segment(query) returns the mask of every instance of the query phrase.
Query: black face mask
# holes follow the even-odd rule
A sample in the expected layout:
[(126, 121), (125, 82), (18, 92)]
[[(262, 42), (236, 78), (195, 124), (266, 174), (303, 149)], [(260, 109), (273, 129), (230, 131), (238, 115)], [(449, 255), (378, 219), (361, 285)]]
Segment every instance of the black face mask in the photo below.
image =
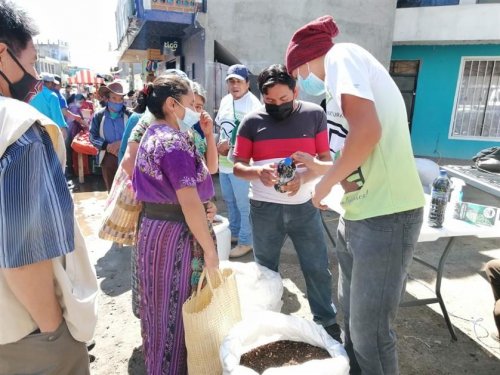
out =
[(23, 101), (27, 103), (39, 92), (43, 89), (43, 82), (39, 80), (27, 72), (10, 49), (7, 51), (19, 67), (23, 70), (24, 74), (22, 78), (18, 82), (12, 83), (2, 71), (0, 71), (0, 74), (5, 80), (8, 83), (10, 92), (13, 99), (14, 98)]
[(278, 105), (265, 103), (265, 107), (268, 114), (276, 120), (281, 121), (287, 118), (292, 114), (293, 110), (293, 105), (294, 101), (293, 100), (289, 102), (288, 102)]

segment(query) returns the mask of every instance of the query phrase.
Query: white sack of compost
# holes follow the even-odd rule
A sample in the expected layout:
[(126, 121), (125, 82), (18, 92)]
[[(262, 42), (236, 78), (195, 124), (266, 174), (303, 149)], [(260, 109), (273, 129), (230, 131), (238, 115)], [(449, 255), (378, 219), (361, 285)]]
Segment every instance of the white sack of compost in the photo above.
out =
[(269, 311), (280, 312), (283, 304), (282, 300), (283, 288), (283, 283), (281, 277), (278, 273), (271, 270), (254, 262), (245, 263), (228, 261), (221, 261), (219, 269), (231, 269), (235, 272), (236, 281), (239, 293), (242, 319), (254, 316), (256, 312), (265, 311)]
[(233, 327), (223, 341), (220, 350), (220, 358), (223, 368), (223, 375), (258, 375), (255, 371), (239, 364), (242, 355), (258, 347), (277, 341), (286, 340), (302, 342), (325, 349), (332, 358), (317, 360), (313, 360), (297, 365), (270, 368), (264, 371), (262, 375), (349, 375), (349, 359), (342, 345), (329, 336), (327, 332), (319, 325), (311, 321), (301, 318), (273, 312), (261, 312), (248, 319), (244, 319)]

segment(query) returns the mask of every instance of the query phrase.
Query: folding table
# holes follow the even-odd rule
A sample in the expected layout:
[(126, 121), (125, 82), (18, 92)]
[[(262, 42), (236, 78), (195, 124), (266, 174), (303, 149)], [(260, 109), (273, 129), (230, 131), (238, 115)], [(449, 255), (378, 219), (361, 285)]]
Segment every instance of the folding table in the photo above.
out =
[[(446, 260), (452, 248), (457, 237), (468, 236), (475, 236), (479, 238), (489, 238), (500, 237), (500, 221), (497, 221), (495, 226), (482, 226), (476, 225), (460, 220), (454, 219), (447, 213), (442, 229), (429, 227), (427, 220), (430, 203), (430, 196), (426, 194), (426, 204), (424, 208), (424, 220), (418, 240), (418, 242), (430, 242), (438, 240), (440, 238), (449, 238), (441, 255), (439, 262), (437, 266), (431, 264), (418, 257), (414, 256), (413, 259), (424, 266), (433, 270), (436, 272), (435, 292), (436, 297), (412, 301), (402, 302), (400, 306), (405, 307), (409, 307), (439, 303), (441, 309), (452, 339), (456, 341), (457, 337), (451, 322), (443, 299), (441, 293), (441, 287), (443, 272)], [(324, 199), (323, 203), (333, 210), (342, 215), (344, 211), (340, 205), (340, 201), (343, 193), (341, 186), (337, 185), (328, 196)], [(331, 236), (331, 232), (323, 221), (323, 224), (329, 236)]]

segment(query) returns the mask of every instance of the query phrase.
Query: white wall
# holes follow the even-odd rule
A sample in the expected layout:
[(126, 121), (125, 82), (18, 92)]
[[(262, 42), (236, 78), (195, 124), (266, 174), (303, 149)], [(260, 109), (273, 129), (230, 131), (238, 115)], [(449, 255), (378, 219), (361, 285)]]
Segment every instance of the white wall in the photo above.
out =
[(397, 9), (396, 13), (394, 31), (394, 44), (449, 44), (472, 43), (500, 43), (500, 4), (475, 4), (471, 5), (443, 6), (437, 7), (403, 8)]
[[(385, 64), (389, 63), (392, 43), (392, 33), (396, 2), (392, 0), (339, 0), (317, 1), (291, 0), (218, 0), (208, 2), (208, 14), (199, 14), (198, 18), (207, 31), (207, 45), (216, 40), (247, 64), (249, 68), (254, 67), (258, 70), (267, 66), (271, 63), (283, 62), (286, 48), (294, 31), (309, 21), (326, 14), (332, 15), (340, 28), (340, 33), (336, 40), (355, 42), (366, 48)], [(207, 61), (213, 60), (213, 48), (207, 48)]]
[(274, 63), (283, 63), (288, 43), (295, 30), (317, 17), (328, 14), (333, 16), (339, 26), (340, 32), (336, 42), (353, 42), (359, 44), (368, 50), (385, 65), (388, 66), (391, 54), (394, 17), (396, 6), (396, 0), (328, 0), (320, 1), (286, 0), (217, 0), (208, 2), (208, 13), (198, 15), (198, 20), (206, 31), (205, 55), (207, 70), (205, 83), (209, 96), (213, 93), (214, 59), (214, 40), (218, 42), (235, 56), (255, 74)]

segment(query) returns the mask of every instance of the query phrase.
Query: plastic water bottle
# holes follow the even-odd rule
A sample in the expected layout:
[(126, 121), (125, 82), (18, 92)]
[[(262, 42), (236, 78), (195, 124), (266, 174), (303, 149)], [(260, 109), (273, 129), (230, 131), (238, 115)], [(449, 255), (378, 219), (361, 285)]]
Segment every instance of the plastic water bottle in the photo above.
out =
[(278, 181), (274, 186), (275, 190), (282, 193), (286, 192), (282, 190), (282, 186), (286, 185), (290, 181), (294, 178), (296, 170), (296, 166), (291, 157), (287, 157), (279, 162), (277, 167)]
[(432, 185), (431, 200), (431, 205), (430, 209), (428, 223), (429, 221), (429, 226), (438, 228), (442, 227), (445, 218), (446, 206), (449, 200), (450, 196), (451, 186), (451, 182), (447, 175), (446, 171), (440, 169), (440, 176), (434, 180)]

